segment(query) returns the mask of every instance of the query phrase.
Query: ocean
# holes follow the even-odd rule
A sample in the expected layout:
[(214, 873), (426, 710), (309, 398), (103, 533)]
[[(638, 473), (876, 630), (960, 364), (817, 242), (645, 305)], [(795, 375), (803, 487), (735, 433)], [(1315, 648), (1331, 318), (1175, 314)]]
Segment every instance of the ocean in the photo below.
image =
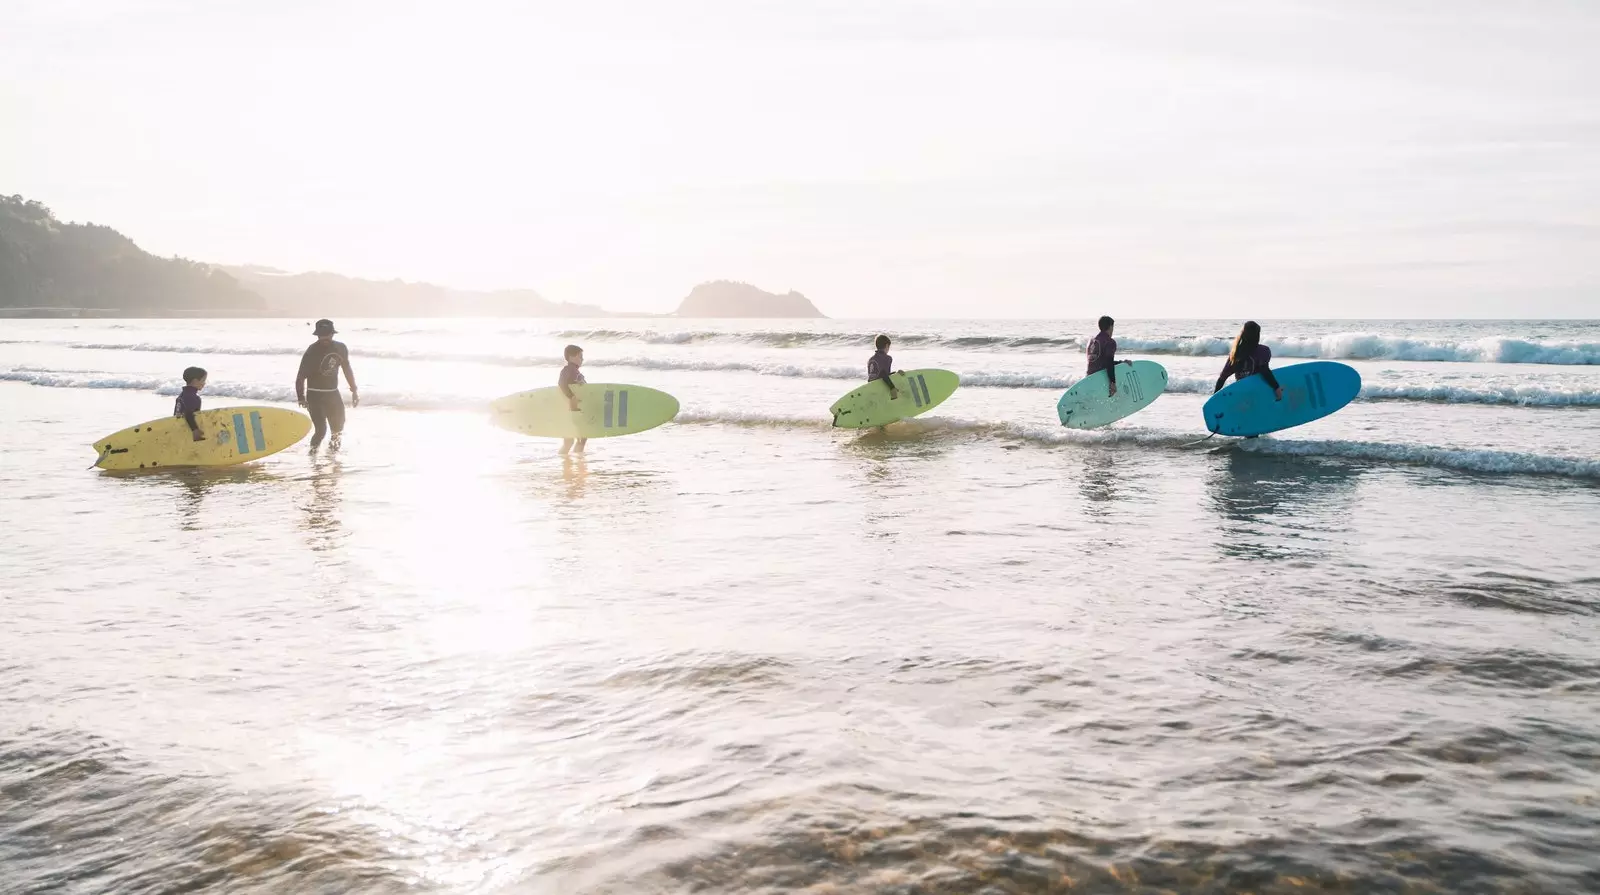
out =
[[(1363, 374), (1363, 396), (1333, 417), (1258, 440), (1207, 440), (1200, 412), (1238, 321), (1119, 320), (1121, 355), (1166, 364), (1170, 390), (1148, 410), (1100, 432), (1064, 431), (1055, 401), (1080, 375), (1092, 321), (719, 321), (617, 320), (337, 320), (362, 389), (340, 449), (311, 454), (304, 444), (247, 467), (127, 476), (90, 471), (97, 437), (170, 412), (184, 366), (207, 367), (206, 407), (293, 400), (293, 376), (311, 331), (304, 320), (5, 320), (0, 336), (0, 893), (856, 893), (1567, 893), (1600, 889), (1600, 321), (1261, 321), (1279, 366), (1314, 357), (1349, 362)], [(678, 421), (637, 437), (593, 441), (582, 460), (486, 424), (489, 398), (554, 383), (567, 342), (585, 347), (589, 379), (638, 382), (680, 397)], [(873, 433), (832, 430), (827, 407), (861, 378), (877, 332), (890, 333), (897, 366), (954, 369), (964, 386), (929, 416)]]

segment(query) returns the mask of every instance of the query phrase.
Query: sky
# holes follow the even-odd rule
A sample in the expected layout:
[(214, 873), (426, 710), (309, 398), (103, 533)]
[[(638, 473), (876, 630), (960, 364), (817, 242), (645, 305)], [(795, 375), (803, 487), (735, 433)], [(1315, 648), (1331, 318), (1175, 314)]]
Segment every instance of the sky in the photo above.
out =
[(798, 289), (834, 317), (1600, 317), (1600, 5), (1592, 0), (1104, 0), (560, 0), (139, 0), (8, 0), (0, 6), (0, 191), (42, 200), (64, 219), (110, 224), (156, 254), (477, 288), (531, 287), (554, 299), (651, 312), (670, 310), (697, 281), (736, 278), (776, 292)]

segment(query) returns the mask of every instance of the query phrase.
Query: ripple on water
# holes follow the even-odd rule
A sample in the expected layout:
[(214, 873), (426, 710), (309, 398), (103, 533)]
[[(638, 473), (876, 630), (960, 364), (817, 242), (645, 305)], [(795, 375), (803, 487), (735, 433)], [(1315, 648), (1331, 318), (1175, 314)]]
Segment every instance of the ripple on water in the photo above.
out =
[[(1572, 886), (1600, 882), (1600, 872), (1580, 872), (1566, 879), (1551, 879), (1496, 855), (1443, 844), (1426, 835), (1393, 832), (1388, 824), (1355, 824), (1343, 829), (1318, 828), (1313, 836), (1284, 835), (1231, 843), (1153, 837), (1092, 835), (1026, 817), (984, 818), (962, 813), (896, 818), (831, 810), (824, 806), (771, 803), (745, 806), (741, 811), (745, 835), (701, 846), (630, 875), (584, 886), (583, 891), (612, 893), (721, 892), (760, 893), (904, 893), (910, 895), (1077, 893), (1298, 893), (1535, 893), (1576, 890)], [(651, 842), (635, 839), (628, 851), (649, 851)]]
[(6, 891), (57, 891), (76, 885), (92, 886), (84, 891), (171, 892), (205, 891), (224, 884), (233, 892), (325, 891), (330, 892), (415, 892), (419, 874), (401, 870), (402, 852), (370, 825), (324, 807), (284, 800), (258, 801), (249, 794), (228, 791), (205, 779), (160, 775), (93, 737), (34, 729), (23, 739), (0, 739), (0, 863), (7, 868)]

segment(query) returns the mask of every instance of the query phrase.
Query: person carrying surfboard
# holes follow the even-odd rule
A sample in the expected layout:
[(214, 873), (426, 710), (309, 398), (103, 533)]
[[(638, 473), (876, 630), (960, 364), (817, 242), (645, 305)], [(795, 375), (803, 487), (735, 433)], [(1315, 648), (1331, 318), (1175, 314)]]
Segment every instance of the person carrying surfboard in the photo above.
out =
[(199, 442), (204, 440), (204, 436), (195, 416), (202, 408), (202, 402), (199, 393), (205, 386), (208, 376), (207, 371), (198, 367), (188, 367), (183, 372), (184, 385), (175, 401), (173, 417), (182, 417), (186, 422), (192, 434), (193, 441)]
[(1103, 316), (1097, 321), (1099, 331), (1089, 342), (1086, 347), (1087, 361), (1087, 375), (1092, 375), (1102, 370), (1106, 371), (1108, 382), (1108, 397), (1115, 397), (1117, 393), (1116, 370), (1115, 372), (1117, 343), (1113, 336), (1115, 321), (1111, 316)]
[[(568, 344), (564, 349), (563, 355), (566, 362), (558, 377), (558, 386), (568, 401), (571, 411), (575, 413), (580, 412), (580, 400), (572, 389), (573, 385), (586, 384), (586, 380), (580, 369), (584, 358), (581, 346)], [(563, 458), (575, 449), (579, 455), (584, 454), (587, 438), (564, 438), (559, 453)]]
[(892, 342), (887, 335), (881, 334), (875, 338), (875, 353), (869, 360), (867, 366), (867, 374), (868, 382), (880, 380), (884, 381), (890, 390), (891, 400), (897, 400), (899, 396), (898, 390), (891, 379), (892, 367), (892, 358), (887, 352)]
[(1215, 384), (1214, 393), (1224, 388), (1230, 375), (1239, 381), (1253, 375), (1261, 375), (1269, 387), (1274, 390), (1275, 400), (1282, 401), (1283, 390), (1270, 368), (1271, 352), (1268, 347), (1260, 344), (1260, 325), (1254, 321), (1246, 321), (1229, 352), (1228, 359)]
[(307, 409), (315, 429), (309, 446), (314, 449), (320, 445), (328, 428), (332, 430), (333, 446), (337, 448), (345, 421), (345, 407), (339, 389), (339, 374), (342, 369), (350, 388), (352, 407), (359, 407), (359, 394), (349, 359), (348, 348), (344, 343), (332, 340), (336, 330), (331, 320), (321, 319), (314, 324), (315, 342), (307, 348), (302, 357), (295, 383), (298, 404)]

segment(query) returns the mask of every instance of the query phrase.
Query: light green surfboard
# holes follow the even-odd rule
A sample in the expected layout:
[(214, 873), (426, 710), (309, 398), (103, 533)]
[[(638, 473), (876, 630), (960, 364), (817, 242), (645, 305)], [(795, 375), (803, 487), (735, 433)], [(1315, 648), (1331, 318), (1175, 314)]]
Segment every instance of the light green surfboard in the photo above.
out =
[(870, 382), (852, 391), (830, 406), (835, 428), (864, 428), (881, 426), (920, 415), (946, 400), (959, 386), (958, 374), (937, 368), (894, 372), (891, 378), (899, 392), (898, 399), (891, 399), (889, 389), (882, 380)]
[(1156, 362), (1142, 360), (1130, 362), (1119, 362), (1116, 367), (1117, 395), (1110, 397), (1108, 374), (1104, 370), (1087, 376), (1065, 392), (1058, 403), (1058, 415), (1063, 426), (1076, 429), (1094, 429), (1127, 417), (1154, 402), (1165, 390), (1168, 378), (1165, 368)]
[(598, 438), (634, 434), (657, 427), (673, 419), (679, 411), (679, 401), (672, 396), (657, 390), (635, 385), (604, 383), (589, 383), (571, 386), (579, 401), (579, 410), (575, 413), (558, 387), (549, 387), (512, 394), (491, 402), (491, 419), (498, 427), (528, 435), (555, 438)]

